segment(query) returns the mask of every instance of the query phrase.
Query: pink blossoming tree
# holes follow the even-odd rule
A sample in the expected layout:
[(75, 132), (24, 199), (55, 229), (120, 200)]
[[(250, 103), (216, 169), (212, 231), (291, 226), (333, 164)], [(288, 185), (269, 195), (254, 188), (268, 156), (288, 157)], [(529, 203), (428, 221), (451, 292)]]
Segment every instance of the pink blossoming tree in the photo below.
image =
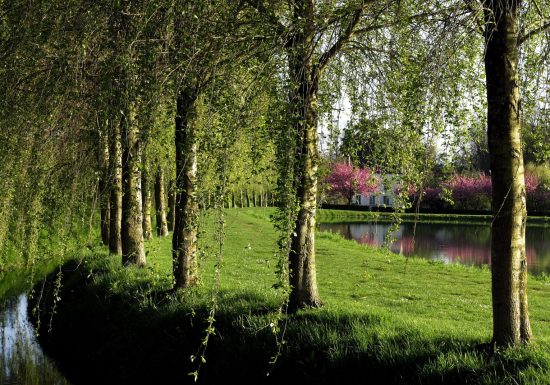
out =
[(351, 165), (343, 163), (335, 163), (332, 168), (331, 172), (326, 179), (326, 182), (329, 186), (328, 194), (335, 198), (340, 197), (346, 199), (349, 205), (351, 205), (353, 198), (356, 194), (368, 195), (368, 193), (376, 191), (379, 182), (374, 178), (368, 169), (355, 168)]

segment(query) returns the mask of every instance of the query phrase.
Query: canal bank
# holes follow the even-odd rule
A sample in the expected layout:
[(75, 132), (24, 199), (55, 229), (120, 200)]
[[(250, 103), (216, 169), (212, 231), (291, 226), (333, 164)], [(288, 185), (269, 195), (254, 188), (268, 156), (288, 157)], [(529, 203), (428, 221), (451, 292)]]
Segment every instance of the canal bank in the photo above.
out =
[(50, 264), (49, 266), (42, 266), (34, 270), (18, 270), (0, 275), (0, 384), (33, 385), (70, 385), (63, 374), (58, 370), (58, 366), (44, 351), (38, 340), (36, 331), (30, 320), (33, 309), (29, 304), (29, 296), (40, 296), (40, 292), (32, 292), (32, 286), (44, 279), (54, 266)]
[[(75, 384), (102, 383), (134, 384), (157, 383), (194, 383), (194, 373), (199, 369), (199, 383), (218, 383), (230, 380), (241, 383), (279, 383), (283, 381), (310, 383), (433, 384), (548, 383), (550, 378), (550, 306), (547, 299), (550, 294), (550, 285), (545, 277), (531, 277), (529, 287), (531, 315), (535, 341), (531, 346), (492, 352), (486, 348), (491, 336), (490, 272), (485, 269), (400, 256), (344, 239), (338, 235), (320, 231), (317, 237), (317, 262), (319, 289), (325, 305), (322, 309), (302, 311), (295, 315), (279, 318), (276, 311), (282, 300), (281, 293), (275, 290), (277, 259), (274, 255), (276, 235), (268, 219), (273, 210), (265, 209), (227, 210), (223, 265), (221, 269), (221, 290), (215, 290), (217, 260), (206, 254), (201, 260), (201, 283), (197, 288), (175, 294), (169, 292), (171, 285), (170, 239), (156, 239), (147, 244), (150, 264), (148, 269), (122, 268), (117, 261), (101, 255), (84, 263), (66, 266), (51, 334), (41, 333), (41, 339), (57, 359), (72, 371)], [(217, 303), (213, 326), (216, 333), (210, 335), (203, 364), (200, 353), (213, 303)], [(215, 238), (214, 225), (206, 223), (202, 243)], [(49, 288), (56, 282), (52, 275)], [(48, 308), (41, 313), (47, 317)], [(277, 356), (276, 364), (269, 364)]]

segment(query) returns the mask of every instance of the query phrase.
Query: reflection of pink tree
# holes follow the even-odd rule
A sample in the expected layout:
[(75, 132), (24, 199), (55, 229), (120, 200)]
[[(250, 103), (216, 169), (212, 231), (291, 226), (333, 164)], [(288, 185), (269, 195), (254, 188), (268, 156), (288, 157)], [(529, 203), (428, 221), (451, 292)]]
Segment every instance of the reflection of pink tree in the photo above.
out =
[[(488, 264), (490, 267), (491, 261), (491, 255), (490, 248), (488, 247), (472, 245), (445, 245), (442, 249), (445, 255), (449, 257), (453, 261), (457, 261), (469, 265), (479, 265)], [(529, 266), (537, 263), (537, 255), (536, 250), (532, 247), (526, 247), (526, 258)]]
[(331, 172), (326, 179), (326, 181), (330, 187), (329, 194), (334, 197), (344, 197), (350, 205), (354, 196), (359, 193), (365, 195), (375, 191), (378, 183), (373, 180), (371, 172), (367, 169), (354, 168), (353, 166), (343, 163), (335, 163), (332, 168)]
[[(491, 262), (491, 253), (489, 247), (482, 245), (457, 244), (452, 243), (442, 245), (441, 250), (442, 254), (451, 261), (469, 265), (482, 265), (486, 264), (490, 266)], [(413, 236), (405, 236), (394, 243), (391, 248), (393, 252), (406, 255), (415, 255), (415, 241)], [(529, 267), (537, 263), (537, 251), (532, 247), (526, 247), (526, 257)]]
[(400, 254), (409, 255), (413, 255), (415, 250), (415, 240), (413, 236), (403, 236), (402, 238), (395, 241), (392, 246), (392, 251), (393, 251)]
[(366, 244), (377, 247), (380, 246), (379, 242), (377, 242), (376, 238), (371, 234), (367, 232), (356, 241), (361, 244)]

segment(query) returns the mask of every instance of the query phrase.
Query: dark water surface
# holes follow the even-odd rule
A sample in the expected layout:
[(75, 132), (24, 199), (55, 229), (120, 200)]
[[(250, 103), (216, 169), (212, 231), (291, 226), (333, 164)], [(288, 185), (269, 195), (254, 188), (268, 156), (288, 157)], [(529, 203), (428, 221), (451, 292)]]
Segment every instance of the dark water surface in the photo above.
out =
[[(408, 256), (413, 255), (433, 260), (438, 260), (449, 263), (453, 262), (471, 265), (490, 265), (490, 224), (424, 223), (416, 222), (416, 230), (413, 222), (403, 222), (391, 236), (396, 240), (389, 246), (392, 252)], [(352, 239), (362, 244), (369, 244), (375, 246), (382, 246), (390, 231), (391, 223), (385, 222), (367, 222), (365, 223), (321, 223), (318, 228), (322, 231), (329, 231), (340, 234), (348, 239)], [(526, 232), (526, 252), (530, 272), (537, 274), (543, 273), (550, 274), (550, 227), (528, 226)]]
[(65, 385), (69, 384), (57, 370), (54, 365), (43, 352), (36, 339), (34, 328), (29, 321), (27, 314), (28, 299), (26, 294), (21, 294), (6, 300), (0, 299), (0, 385)]

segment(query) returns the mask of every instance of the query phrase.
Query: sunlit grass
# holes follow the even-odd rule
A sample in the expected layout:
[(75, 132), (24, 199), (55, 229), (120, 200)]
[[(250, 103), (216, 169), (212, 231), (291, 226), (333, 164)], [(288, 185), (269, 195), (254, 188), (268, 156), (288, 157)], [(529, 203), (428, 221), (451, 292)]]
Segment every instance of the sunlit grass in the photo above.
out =
[[(531, 346), (489, 353), (485, 345), (491, 338), (490, 273), (488, 269), (407, 258), (347, 240), (331, 233), (317, 233), (317, 265), (319, 288), (325, 306), (317, 310), (305, 310), (287, 318), (280, 325), (285, 332), (282, 353), (270, 378), (285, 379), (294, 376), (304, 380), (330, 383), (364, 374), (373, 383), (454, 383), (513, 384), (550, 383), (550, 300), (550, 282), (544, 278), (531, 278), (529, 283), (530, 311), (535, 340)], [(219, 379), (229, 375), (246, 382), (266, 382), (270, 359), (279, 350), (275, 339), (283, 336), (272, 332), (275, 311), (281, 302), (281, 294), (272, 288), (276, 281), (275, 233), (269, 221), (270, 209), (231, 209), (226, 212), (226, 228), (220, 294), (214, 291), (214, 266), (216, 262), (215, 228), (210, 217), (201, 228), (201, 281), (199, 287), (174, 295), (167, 292), (171, 287), (171, 238), (155, 239), (147, 244), (148, 269), (121, 268), (119, 260), (105, 255), (87, 263), (81, 278), (88, 282), (85, 291), (77, 279), (66, 283), (67, 296), (57, 326), (63, 333), (52, 338), (65, 352), (79, 357), (66, 339), (84, 338), (83, 346), (103, 352), (100, 360), (90, 364), (103, 365), (120, 355), (128, 355), (138, 362), (133, 352), (138, 348), (155, 352), (155, 362), (170, 380), (198, 368), (188, 359), (199, 348), (212, 298), (218, 298), (216, 321), (217, 334), (209, 343), (206, 357), (209, 362), (201, 368), (202, 380)], [(105, 329), (95, 334), (83, 336), (81, 331), (90, 329), (92, 324), (102, 324)], [(147, 374), (134, 368), (137, 378), (145, 381)]]

